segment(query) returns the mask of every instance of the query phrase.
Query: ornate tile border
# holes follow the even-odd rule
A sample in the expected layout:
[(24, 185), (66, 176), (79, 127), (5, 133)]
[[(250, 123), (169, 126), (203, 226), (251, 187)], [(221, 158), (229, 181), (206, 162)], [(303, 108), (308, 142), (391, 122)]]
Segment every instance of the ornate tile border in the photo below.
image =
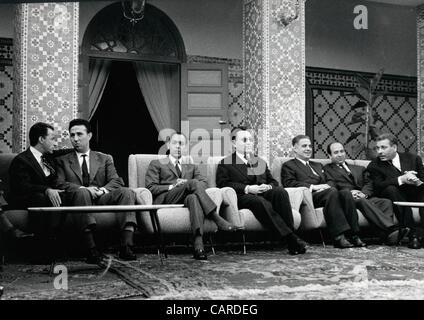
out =
[[(58, 143), (60, 147), (69, 146), (67, 127), (69, 121), (77, 115), (78, 91), (78, 51), (79, 23), (79, 2), (72, 3), (48, 3), (22, 4), (18, 6), (16, 17), (17, 24), (16, 31), (19, 47), (16, 56), (16, 91), (19, 96), (15, 100), (15, 109), (19, 118), (19, 140), (14, 140), (17, 146), (14, 151), (18, 152), (24, 150), (27, 146), (28, 128), (35, 122), (41, 121), (54, 124), (58, 135)], [(18, 125), (18, 119), (14, 122)]]
[(417, 7), (417, 67), (418, 65), (417, 72), (418, 93), (417, 114), (417, 132), (418, 152), (423, 158), (424, 154), (424, 5)]

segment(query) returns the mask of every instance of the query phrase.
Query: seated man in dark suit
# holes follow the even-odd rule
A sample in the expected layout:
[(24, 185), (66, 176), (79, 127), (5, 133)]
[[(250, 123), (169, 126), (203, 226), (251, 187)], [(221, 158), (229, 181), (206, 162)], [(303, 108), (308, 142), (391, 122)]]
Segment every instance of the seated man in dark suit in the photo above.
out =
[(287, 241), (289, 253), (293, 255), (306, 253), (306, 243), (297, 236), (294, 232), (294, 223), (292, 210), (288, 193), (284, 188), (278, 185), (278, 183), (272, 176), (265, 161), (258, 157), (254, 157), (253, 152), (253, 138), (250, 132), (244, 127), (240, 127), (232, 130), (231, 137), (235, 152), (221, 161), (217, 167), (216, 178), (217, 187), (231, 187), (236, 191), (238, 200), (238, 207), (241, 209), (245, 208), (251, 210), (255, 216), (262, 224), (278, 234)]
[[(62, 202), (61, 194), (62, 190), (55, 189), (54, 187), (57, 176), (50, 157), (52, 155), (57, 144), (53, 126), (41, 122), (33, 124), (29, 131), (29, 137), (30, 147), (25, 151), (20, 153), (13, 159), (9, 169), (9, 179), (11, 188), (8, 199), (10, 209), (25, 209), (29, 207), (40, 207), (59, 206)], [(58, 219), (57, 215), (48, 215), (45, 213), (37, 213), (29, 212), (29, 228), (43, 241), (50, 236), (54, 225), (57, 225)]]
[[(377, 194), (382, 197), (387, 198), (393, 201), (413, 201), (424, 202), (424, 168), (422, 160), (419, 156), (408, 153), (401, 153), (397, 152), (397, 138), (391, 134), (381, 134), (376, 140), (376, 149), (378, 154), (378, 158), (372, 161), (367, 168), (373, 181)], [(414, 249), (420, 249), (421, 245), (417, 235), (414, 220), (413, 220), (411, 208), (407, 207), (401, 207), (394, 205), (394, 211), (396, 216), (402, 226), (406, 226), (410, 228), (409, 241), (408, 247)], [(424, 224), (424, 212), (420, 207), (421, 226)]]
[[(123, 181), (118, 175), (114, 165), (112, 156), (103, 153), (90, 150), (90, 140), (92, 136), (90, 123), (83, 119), (75, 119), (70, 122), (69, 127), (70, 139), (75, 151), (56, 158), (58, 182), (56, 187), (65, 190), (64, 204), (71, 206), (112, 205), (136, 205), (136, 195), (132, 190), (124, 187)], [(116, 218), (121, 234), (121, 244), (119, 258), (125, 260), (136, 260), (136, 255), (132, 252), (133, 240), (133, 234), (137, 225), (135, 212), (127, 212), (123, 213), (116, 213)], [(87, 263), (98, 263), (101, 259), (101, 254), (96, 246), (93, 235), (96, 224), (95, 216), (89, 213), (71, 214), (82, 233), (87, 250)]]
[(346, 155), (345, 150), (342, 144), (338, 142), (333, 142), (328, 145), (327, 150), (332, 163), (324, 166), (324, 171), (328, 184), (335, 187), (339, 190), (346, 190), (350, 191), (355, 201), (356, 206), (363, 214), (366, 219), (384, 235), (383, 241), (390, 245), (399, 243), (409, 230), (405, 229), (399, 230), (399, 226), (394, 221), (394, 214), (391, 201), (388, 199), (374, 197), (374, 190), (372, 181), (369, 179), (369, 175), (364, 167), (356, 165), (348, 165), (346, 162)]
[(167, 145), (169, 152), (168, 158), (151, 161), (147, 170), (145, 180), (145, 185), (151, 192), (154, 198), (154, 204), (174, 204), (183, 203), (189, 208), (191, 225), (194, 239), (194, 258), (198, 260), (206, 260), (207, 256), (205, 252), (202, 239), (204, 219), (209, 218), (215, 222), (220, 230), (229, 231), (234, 231), (235, 227), (218, 215), (217, 206), (205, 191), (207, 187), (207, 179), (201, 175), (197, 165), (190, 163), (182, 163), (182, 155), (187, 143), (186, 136), (179, 132), (174, 132), (169, 138)]
[[(358, 235), (359, 231), (358, 217), (354, 200), (350, 192), (345, 190), (339, 191), (335, 188), (327, 184), (323, 170), (323, 166), (319, 163), (309, 161), (312, 155), (312, 147), (310, 137), (303, 135), (297, 135), (292, 141), (293, 149), (295, 153), (295, 158), (284, 163), (281, 172), (281, 178), (282, 184), (286, 187), (306, 187), (311, 190), (314, 204), (317, 207), (324, 207), (324, 215), (330, 234), (334, 239), (334, 247), (340, 248), (359, 247), (363, 247), (367, 245), (362, 242)], [(345, 236), (348, 231), (352, 234), (350, 242)]]

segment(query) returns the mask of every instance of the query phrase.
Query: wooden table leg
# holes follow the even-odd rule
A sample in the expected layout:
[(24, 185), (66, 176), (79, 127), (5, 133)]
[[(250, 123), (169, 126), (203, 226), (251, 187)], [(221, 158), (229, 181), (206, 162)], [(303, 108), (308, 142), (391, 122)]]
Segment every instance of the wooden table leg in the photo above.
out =
[(156, 220), (155, 210), (149, 210), (149, 212), (153, 229), (155, 234), (157, 238), (157, 248), (158, 254), (160, 258), (161, 264), (163, 264), (161, 249), (161, 237), (160, 237), (157, 225)]
[(156, 221), (156, 225), (159, 236), (159, 240), (161, 245), (162, 252), (164, 255), (166, 259), (167, 257), (167, 255), (165, 246), (160, 224), (157, 212), (157, 209), (156, 209), (154, 210), (153, 211), (153, 215)]

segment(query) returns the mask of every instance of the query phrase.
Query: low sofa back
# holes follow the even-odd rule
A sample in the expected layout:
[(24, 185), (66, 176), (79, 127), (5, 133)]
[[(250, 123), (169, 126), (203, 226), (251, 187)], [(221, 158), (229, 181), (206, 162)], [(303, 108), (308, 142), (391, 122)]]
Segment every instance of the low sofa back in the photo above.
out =
[(8, 173), (10, 165), (12, 161), (17, 154), (11, 153), (0, 153), (0, 181), (1, 179), (0, 186), (0, 191), (3, 191), (6, 198), (7, 198), (8, 193), (10, 192), (9, 175)]
[[(273, 176), (278, 182), (281, 186), (281, 168), (284, 163), (289, 160), (293, 159), (294, 158), (286, 157), (276, 157), (273, 162), (270, 169), (271, 173)], [(354, 160), (348, 159), (345, 161), (349, 164), (357, 165), (365, 167), (367, 167), (370, 162), (369, 160)], [(331, 161), (328, 159), (311, 159), (311, 161), (320, 163), (323, 165), (329, 164)]]

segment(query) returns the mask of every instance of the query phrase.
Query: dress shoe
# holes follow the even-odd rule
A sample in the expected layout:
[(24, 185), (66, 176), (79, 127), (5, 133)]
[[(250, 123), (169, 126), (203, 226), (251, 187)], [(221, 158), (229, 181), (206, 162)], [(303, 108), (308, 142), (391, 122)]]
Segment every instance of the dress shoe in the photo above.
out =
[(385, 242), (388, 246), (396, 245), (400, 244), (403, 239), (407, 236), (410, 230), (409, 228), (405, 227), (404, 228), (400, 228), (395, 230), (387, 235)]
[(414, 235), (410, 237), (408, 245), (408, 248), (413, 249), (419, 249), (421, 248), (421, 244), (417, 236), (415, 235)]
[(32, 233), (28, 233), (14, 227), (7, 231), (7, 237), (10, 239), (22, 239), (27, 238), (34, 237), (34, 234)]
[(344, 235), (342, 235), (340, 236), (335, 238), (334, 240), (334, 244), (333, 244), (335, 248), (339, 248), (341, 249), (348, 248), (352, 248), (353, 246), (353, 244), (352, 244), (346, 239)]
[(130, 246), (128, 245), (123, 245), (125, 246), (121, 246), (119, 253), (119, 259), (127, 261), (132, 261), (137, 260), (137, 257), (133, 252)]
[(295, 235), (293, 234), (294, 235), (290, 236), (287, 242), (288, 242), (288, 250), (290, 255), (293, 255), (302, 254), (306, 253), (306, 242), (305, 242), (301, 239)]
[(86, 258), (86, 263), (91, 264), (99, 264), (102, 260), (102, 255), (99, 250), (95, 247), (88, 249), (87, 260)]
[(353, 236), (350, 242), (351, 242), (351, 245), (352, 243), (354, 247), (365, 247), (368, 245), (362, 241), (359, 237), (360, 236)]
[(195, 249), (193, 255), (194, 259), (199, 260), (207, 260), (207, 256), (204, 250), (205, 249)]

